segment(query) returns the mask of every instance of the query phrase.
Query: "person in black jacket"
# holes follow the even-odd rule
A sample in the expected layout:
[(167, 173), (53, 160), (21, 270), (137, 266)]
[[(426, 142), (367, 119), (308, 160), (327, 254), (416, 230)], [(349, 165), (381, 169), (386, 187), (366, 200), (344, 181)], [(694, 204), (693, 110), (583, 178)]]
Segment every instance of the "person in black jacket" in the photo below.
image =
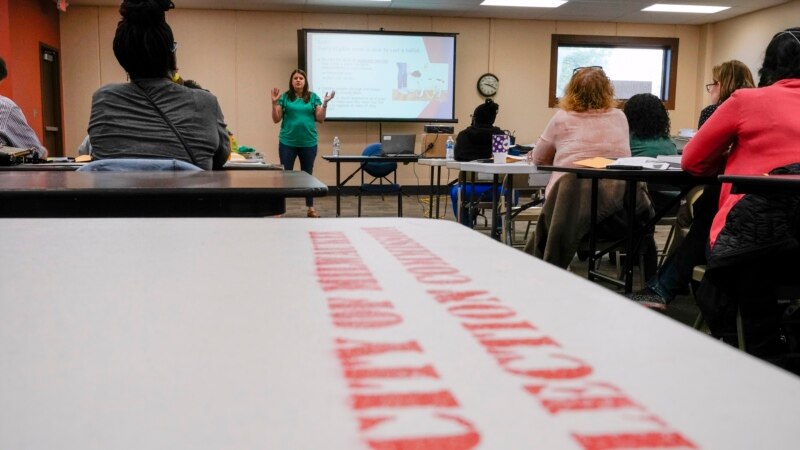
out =
[[(487, 159), (492, 158), (492, 134), (507, 134), (501, 128), (493, 126), (500, 106), (489, 98), (485, 102), (476, 107), (472, 116), (472, 122), (470, 126), (460, 132), (456, 138), (454, 150), (454, 159), (458, 161), (472, 161), (478, 159)], [(479, 202), (486, 194), (491, 192), (491, 183), (476, 183), (467, 185), (462, 194), (466, 199), (473, 195)], [(454, 215), (458, 218), (457, 206), (458, 198), (458, 192), (462, 187), (456, 183), (451, 189), (451, 193)], [(474, 226), (467, 217), (463, 217), (462, 223), (469, 226)]]
[(486, 99), (485, 102), (475, 108), (472, 118), (472, 122), (470, 126), (460, 132), (457, 136), (454, 149), (454, 158), (458, 161), (472, 161), (478, 159), (485, 159), (492, 158), (492, 152), (491, 145), (492, 135), (499, 134), (507, 134), (500, 127), (493, 126), (499, 109), (499, 105), (490, 99)]

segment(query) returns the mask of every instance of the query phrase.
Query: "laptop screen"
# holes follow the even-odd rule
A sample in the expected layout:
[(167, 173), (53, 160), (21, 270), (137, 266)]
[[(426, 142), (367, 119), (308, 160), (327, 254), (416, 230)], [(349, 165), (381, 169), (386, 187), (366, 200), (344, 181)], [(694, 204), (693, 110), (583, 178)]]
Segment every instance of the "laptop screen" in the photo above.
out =
[(382, 151), (382, 155), (414, 154), (416, 135), (412, 134), (385, 134), (381, 136)]

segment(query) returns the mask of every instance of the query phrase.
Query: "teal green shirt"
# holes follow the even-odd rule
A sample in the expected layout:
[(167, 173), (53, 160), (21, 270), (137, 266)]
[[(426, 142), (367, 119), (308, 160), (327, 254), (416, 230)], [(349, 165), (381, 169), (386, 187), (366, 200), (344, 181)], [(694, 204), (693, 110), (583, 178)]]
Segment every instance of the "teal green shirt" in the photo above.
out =
[(297, 147), (309, 147), (316, 146), (318, 141), (317, 134), (315, 116), (315, 108), (323, 103), (317, 94), (311, 92), (309, 101), (307, 103), (301, 98), (296, 98), (293, 102), (288, 99), (287, 93), (282, 94), (277, 103), (281, 106), (283, 112), (281, 128), (279, 136), (279, 140), (282, 144)]
[(630, 138), (630, 148), (632, 156), (651, 157), (655, 158), (659, 155), (677, 155), (677, 150), (675, 144), (671, 139), (666, 137), (649, 139), (641, 139), (631, 135)]

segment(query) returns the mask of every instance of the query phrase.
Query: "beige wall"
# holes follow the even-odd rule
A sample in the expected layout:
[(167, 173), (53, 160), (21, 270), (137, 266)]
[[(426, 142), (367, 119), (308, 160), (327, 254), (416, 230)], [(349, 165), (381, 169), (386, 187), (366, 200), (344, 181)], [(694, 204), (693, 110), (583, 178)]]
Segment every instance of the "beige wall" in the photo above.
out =
[[(695, 127), (698, 112), (707, 100), (702, 88), (712, 63), (736, 57), (756, 68), (766, 42), (777, 27), (800, 13), (800, 0), (727, 22), (704, 26), (691, 26), (513, 20), (378, 15), (318, 14), (273, 12), (198, 10), (174, 10), (167, 16), (178, 42), (178, 66), (183, 77), (194, 79), (218, 96), (231, 130), (236, 134), (239, 143), (257, 148), (271, 161), (277, 161), (277, 138), (279, 127), (271, 122), (267, 90), (272, 87), (287, 88), (289, 72), (296, 66), (296, 30), (302, 28), (368, 29), (404, 30), (458, 33), (457, 48), (456, 131), (468, 126), (473, 108), (482, 100), (474, 87), (478, 76), (488, 71), (498, 75), (502, 83), (495, 99), (501, 106), (497, 125), (516, 132), (519, 143), (534, 143), (554, 111), (548, 105), (550, 35), (554, 33), (675, 37), (680, 39), (676, 107), (671, 113), (673, 130)], [(62, 18), (61, 26), (64, 69), (65, 116), (68, 154), (73, 154), (86, 133), (91, 95), (101, 84), (124, 81), (125, 75), (113, 55), (111, 44), (118, 17), (117, 8), (73, 6)], [(319, 126), (321, 153), (328, 153), (328, 144), (336, 134), (343, 141), (343, 154), (358, 154), (368, 142), (378, 140), (379, 123), (328, 122)], [(405, 184), (427, 184), (427, 169), (409, 165), (400, 169), (401, 182)], [(382, 132), (422, 133), (422, 124), (383, 123)], [(334, 166), (318, 158), (315, 173), (325, 184), (334, 184)]]
[[(747, 64), (753, 73), (754, 79), (758, 82), (757, 72), (761, 65), (766, 47), (774, 34), (787, 28), (800, 26), (800, 0), (795, 0), (788, 3), (712, 25), (713, 39), (714, 44), (711, 48), (711, 61), (715, 64), (733, 59), (737, 59)], [(710, 78), (710, 66), (708, 72)]]

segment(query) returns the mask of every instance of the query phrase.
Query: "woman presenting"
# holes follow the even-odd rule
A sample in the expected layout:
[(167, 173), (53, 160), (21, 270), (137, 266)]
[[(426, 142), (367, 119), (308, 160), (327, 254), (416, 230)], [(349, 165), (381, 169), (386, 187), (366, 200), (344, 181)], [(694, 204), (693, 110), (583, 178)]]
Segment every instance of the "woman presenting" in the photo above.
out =
[[(334, 98), (336, 92), (325, 93), (324, 100), (320, 100), (319, 96), (309, 90), (307, 78), (305, 72), (299, 69), (295, 69), (290, 76), (288, 91), (282, 94), (278, 88), (273, 88), (271, 92), (272, 108), (272, 118), (275, 124), (281, 122), (281, 128), (279, 136), (279, 156), (280, 162), (286, 170), (293, 170), (295, 159), (299, 157), (301, 170), (312, 174), (314, 162), (316, 157), (318, 140), (315, 122), (324, 122), (326, 115), (326, 109), (328, 102)], [(313, 205), (313, 197), (306, 197), (307, 217), (319, 217)]]

